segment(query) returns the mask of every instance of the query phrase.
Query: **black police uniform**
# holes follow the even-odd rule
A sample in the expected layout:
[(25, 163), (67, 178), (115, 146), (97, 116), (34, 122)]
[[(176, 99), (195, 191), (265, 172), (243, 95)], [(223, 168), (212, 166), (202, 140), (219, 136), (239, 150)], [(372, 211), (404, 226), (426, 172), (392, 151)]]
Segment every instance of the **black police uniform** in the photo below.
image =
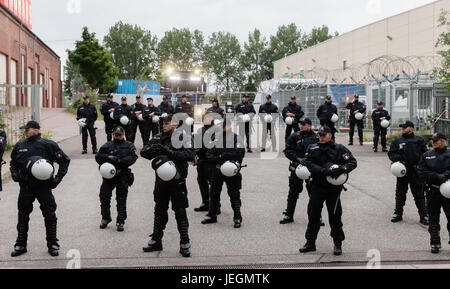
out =
[(304, 113), (301, 106), (295, 103), (295, 104), (290, 103), (283, 109), (282, 114), (284, 122), (285, 121), (287, 117), (287, 113), (290, 113), (295, 114), (294, 121), (292, 125), (287, 125), (286, 128), (286, 133), (285, 140), (287, 141), (290, 136), (292, 135), (292, 131), (297, 132), (300, 130), (299, 125), (299, 123), (301, 119), (304, 115)]
[(335, 135), (337, 131), (335, 127), (335, 123), (332, 122), (331, 119), (334, 114), (338, 115), (338, 110), (335, 104), (329, 103), (325, 102), (327, 103), (322, 104), (317, 111), (317, 117), (320, 121), (320, 125), (329, 127), (332, 131), (332, 136), (333, 134), (332, 140), (335, 141)]
[(128, 189), (133, 185), (134, 175), (129, 167), (133, 165), (137, 161), (138, 157), (135, 146), (130, 142), (123, 140), (118, 140), (114, 139), (114, 140), (103, 145), (96, 156), (96, 161), (100, 166), (106, 163), (111, 163), (117, 170), (115, 178), (108, 180), (104, 178), (100, 190), (101, 214), (103, 220), (111, 222), (111, 214), (110, 210), (111, 204), (112, 191), (116, 188), (117, 213), (118, 211), (117, 224), (125, 224), (127, 217), (127, 205)]
[(225, 111), (219, 106), (217, 107), (213, 106), (209, 108), (206, 111), (205, 115), (213, 113), (220, 115), (222, 117), (224, 117), (225, 113)]
[[(211, 167), (211, 179), (210, 202), (210, 208), (207, 217), (213, 222), (217, 222), (217, 217), (220, 207), (220, 196), (224, 182), (226, 184), (232, 207), (234, 214), (234, 219), (236, 227), (239, 227), (242, 222), (241, 208), (242, 204), (240, 196), (240, 191), (242, 188), (242, 176), (240, 172), (235, 177), (227, 177), (222, 174), (220, 169), (223, 164), (228, 161), (232, 161), (241, 164), (245, 156), (245, 150), (242, 141), (239, 136), (230, 131), (225, 132), (221, 132), (222, 134), (219, 138), (217, 134), (212, 135), (213, 147), (206, 150), (206, 159)], [(230, 141), (226, 141), (228, 137)]]
[[(189, 103), (181, 103), (177, 105), (175, 109), (175, 113), (184, 113), (188, 115), (189, 117), (194, 118), (194, 106)], [(190, 134), (193, 135), (194, 131), (194, 125), (192, 125), (190, 129)], [(183, 126), (186, 127), (186, 126), (183, 122)]]
[[(296, 169), (300, 164), (304, 163), (304, 158), (308, 148), (311, 145), (318, 143), (319, 139), (317, 135), (312, 131), (307, 131), (297, 132), (290, 136), (286, 144), (286, 148), (284, 152), (286, 157), (291, 161), (289, 169), (291, 172), (289, 179), (289, 191), (287, 203), (287, 208), (284, 215), (292, 220), (295, 213), (296, 205), (300, 195), (303, 190), (303, 180), (299, 179), (295, 173)], [(306, 181), (307, 184), (306, 187), (310, 196), (310, 192), (309, 181)]]
[(206, 148), (203, 144), (203, 139), (206, 133), (211, 127), (211, 125), (204, 125), (203, 127), (199, 128), (195, 137), (196, 158), (197, 174), (197, 180), (199, 187), (202, 199), (202, 204), (200, 208), (195, 210), (199, 212), (202, 211), (206, 211), (209, 209), (210, 199), (211, 175), (212, 168), (209, 164), (206, 159)]
[(387, 150), (386, 138), (387, 132), (387, 128), (383, 128), (381, 125), (381, 118), (385, 117), (384, 118), (390, 122), (391, 118), (387, 110), (381, 109), (373, 110), (372, 117), (374, 132), (374, 149), (377, 149), (380, 136), (381, 136), (381, 141), (383, 150)]
[(181, 245), (186, 245), (190, 243), (188, 231), (189, 225), (186, 210), (189, 206), (188, 199), (188, 191), (186, 185), (186, 179), (188, 175), (188, 162), (194, 161), (195, 157), (195, 151), (193, 147), (191, 136), (184, 134), (179, 136), (183, 144), (182, 148), (176, 148), (172, 146), (171, 138), (173, 133), (162, 133), (155, 136), (141, 152), (141, 156), (149, 160), (152, 160), (157, 157), (163, 155), (167, 156), (175, 165), (177, 169), (177, 175), (172, 181), (166, 182), (159, 178), (157, 174), (154, 191), (155, 210), (154, 229), (152, 236), (152, 240), (161, 243), (168, 220), (168, 215), (167, 211), (171, 201), (177, 224), (178, 230), (180, 234)]
[[(7, 146), (7, 136), (5, 132), (6, 131), (0, 130), (0, 169), (0, 177), (2, 173), (2, 166), (5, 164), (3, 160), (3, 156)], [(0, 192), (3, 191), (1, 176), (0, 179)]]
[(417, 167), (422, 155), (428, 150), (424, 139), (412, 133), (408, 135), (404, 135), (397, 138), (392, 142), (390, 149), (388, 153), (389, 159), (393, 162), (403, 162), (407, 169), (407, 173), (405, 177), (401, 178), (397, 178), (396, 193), (396, 203), (395, 214), (399, 216), (400, 220), (403, 213), (403, 209), (405, 205), (409, 185), (415, 200), (415, 203), (418, 209), (421, 220), (427, 219), (427, 214), (426, 209), (423, 182), (418, 176)]
[[(248, 102), (242, 102), (236, 106), (236, 114), (247, 115), (249, 115), (251, 120), (256, 114), (256, 112), (253, 105)], [(251, 121), (247, 123), (239, 123), (239, 135), (244, 141), (244, 133), (246, 139), (247, 149), (250, 150), (251, 148), (251, 143), (250, 132), (252, 123)]]
[(429, 218), (429, 231), (431, 238), (431, 244), (440, 247), (441, 243), (440, 234), (440, 223), (441, 207), (442, 207), (447, 218), (447, 229), (450, 234), (450, 200), (441, 195), (440, 190), (440, 186), (450, 178), (450, 151), (446, 148), (443, 149), (433, 149), (427, 152), (422, 156), (418, 166), (418, 171), (419, 175), (426, 184), (427, 196), (427, 202)]
[(264, 116), (267, 115), (271, 115), (278, 114), (279, 112), (278, 107), (271, 102), (270, 103), (266, 103), (260, 106), (259, 111), (259, 115), (264, 114), (262, 117), (263, 123), (266, 127), (264, 130), (262, 138), (262, 149), (265, 150), (267, 139), (267, 135), (270, 133), (271, 138), (272, 142), (272, 146), (273, 150), (276, 150), (277, 145), (276, 141), (275, 128), (275, 124), (277, 120), (277, 116), (273, 119), (272, 123), (269, 124), (264, 121)]
[(146, 141), (146, 129), (147, 123), (144, 122), (139, 120), (136, 115), (136, 112), (141, 111), (139, 112), (143, 113), (147, 106), (141, 103), (136, 103), (131, 106), (132, 110), (132, 122), (130, 126), (131, 134), (131, 138), (128, 140), (134, 144), (135, 143), (137, 132), (138, 127), (140, 132), (144, 145)]
[(111, 114), (109, 111), (118, 107), (119, 105), (118, 103), (111, 101), (112, 102), (107, 102), (103, 104), (100, 110), (101, 113), (104, 117), (106, 136), (107, 134), (107, 141), (112, 141), (112, 136), (114, 129), (117, 125), (117, 121), (111, 118), (110, 115)]
[(363, 144), (363, 135), (364, 123), (364, 119), (360, 120), (356, 120), (354, 112), (357, 111), (362, 114), (366, 114), (366, 107), (363, 103), (359, 101), (354, 101), (356, 102), (349, 103), (346, 107), (346, 109), (350, 110), (350, 133), (349, 131), (350, 144), (353, 144), (354, 133), (355, 131), (355, 126), (357, 126), (360, 143), (361, 144)]
[(133, 118), (132, 109), (132, 107), (126, 104), (120, 104), (116, 109), (114, 112), (114, 118), (117, 122), (117, 126), (121, 126), (124, 128), (125, 132), (126, 140), (128, 141), (132, 140), (132, 133), (131, 124), (125, 125), (124, 125), (120, 123), (120, 119), (124, 116), (128, 117), (131, 122)]
[(146, 107), (143, 112), (143, 117), (145, 122), (145, 126), (143, 138), (144, 146), (147, 145), (151, 137), (155, 137), (159, 132), (160, 126), (159, 128), (159, 123), (154, 123), (153, 121), (153, 117), (149, 116), (153, 113), (154, 113), (156, 117), (161, 115), (161, 111), (155, 106), (146, 106)]
[(86, 106), (84, 103), (79, 106), (77, 113), (77, 120), (85, 118), (87, 119), (86, 126), (82, 128), (82, 141), (83, 151), (87, 151), (88, 132), (91, 139), (91, 142), (94, 153), (96, 153), (97, 149), (96, 130), (94, 126), (95, 122), (98, 118), (97, 111), (96, 107), (91, 103)]
[(331, 142), (324, 144), (315, 144), (309, 147), (305, 159), (307, 166), (312, 175), (310, 201), (308, 207), (308, 213), (309, 221), (306, 233), (306, 240), (311, 244), (315, 244), (316, 239), (321, 226), (321, 214), (324, 201), (327, 207), (331, 229), (331, 236), (336, 244), (342, 243), (345, 239), (345, 235), (343, 230), (342, 215), (342, 208), (340, 200), (340, 195), (345, 186), (336, 186), (329, 184), (326, 178), (330, 173), (329, 167), (334, 164), (341, 166), (345, 173), (349, 173), (357, 168), (357, 162), (350, 151), (345, 146)]
[[(175, 113), (175, 109), (168, 101), (166, 105), (164, 102), (160, 102), (162, 103), (158, 106), (158, 108), (161, 113), (161, 115), (165, 113), (165, 114), (169, 115), (173, 115)], [(160, 123), (160, 132), (162, 132), (163, 125), (163, 121), (161, 118)]]
[[(54, 141), (42, 138), (40, 134), (20, 141), (15, 146), (11, 155), (10, 169), (13, 181), (20, 183), (20, 191), (18, 201), (18, 226), (17, 224), (18, 237), (15, 246), (27, 247), (27, 240), (29, 225), (29, 216), (33, 210), (33, 203), (37, 198), (45, 221), (47, 245), (49, 249), (59, 249), (57, 242), (57, 222), (56, 211), (57, 205), (52, 192), (59, 184), (67, 173), (70, 162), (70, 158), (66, 155)], [(32, 160), (36, 160), (41, 158), (59, 165), (58, 174), (48, 181), (39, 181), (32, 176), (31, 172)]]

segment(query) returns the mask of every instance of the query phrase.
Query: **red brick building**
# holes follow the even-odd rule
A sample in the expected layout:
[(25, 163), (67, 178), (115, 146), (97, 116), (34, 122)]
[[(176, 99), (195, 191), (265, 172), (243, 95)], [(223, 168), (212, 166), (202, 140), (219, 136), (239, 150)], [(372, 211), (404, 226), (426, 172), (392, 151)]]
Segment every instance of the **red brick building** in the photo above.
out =
[[(0, 3), (0, 84), (47, 84), (47, 89), (41, 89), (40, 98), (41, 107), (62, 107), (61, 62), (59, 56), (34, 34), (29, 27), (31, 22), (27, 23), (22, 21), (6, 6), (2, 0)], [(31, 106), (31, 89), (8, 89), (0, 88), (0, 105), (8, 105)]]

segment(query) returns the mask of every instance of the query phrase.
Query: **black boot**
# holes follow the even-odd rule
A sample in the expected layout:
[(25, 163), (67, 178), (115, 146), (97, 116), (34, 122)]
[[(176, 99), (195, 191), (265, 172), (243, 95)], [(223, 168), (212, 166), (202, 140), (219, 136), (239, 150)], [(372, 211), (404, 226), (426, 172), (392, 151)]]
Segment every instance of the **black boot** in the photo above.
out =
[(25, 213), (19, 211), (18, 218), (18, 223), (17, 227), (18, 235), (15, 246), (14, 250), (11, 254), (12, 257), (17, 257), (27, 253), (27, 242), (29, 225), (29, 215)]
[(162, 242), (161, 240), (155, 241), (157, 240), (150, 240), (147, 247), (144, 247), (143, 250), (145, 253), (156, 252), (163, 251), (163, 247)]
[(190, 248), (191, 247), (189, 243), (185, 244), (181, 244), (180, 247), (180, 253), (184, 258), (188, 258), (191, 257)]
[(378, 152), (378, 148), (374, 148), (373, 150), (375, 154), (376, 153)]
[(217, 223), (217, 216), (212, 217), (208, 215), (207, 215), (203, 221), (201, 223), (205, 225), (206, 224), (212, 224)]
[(11, 257), (18, 257), (26, 253), (27, 253), (27, 248), (23, 246), (17, 246), (17, 244), (14, 248), (14, 250), (11, 254)]
[(286, 214), (288, 213), (287, 212), (283, 213), (284, 217), (283, 218), (280, 222), (280, 224), (289, 224), (294, 222), (294, 218), (290, 215)]
[(431, 245), (431, 253), (435, 254), (439, 254), (441, 247), (440, 245)]
[(383, 153), (387, 153), (388, 152), (387, 148), (383, 148), (382, 151)]
[(95, 156), (98, 152), (97, 148), (93, 148), (93, 153)]
[(101, 223), (99, 227), (101, 228), (99, 229), (106, 229), (108, 226), (112, 221), (111, 219), (107, 220), (102, 219)]
[(340, 241), (334, 241), (334, 250), (333, 254), (336, 256), (341, 256), (343, 252), (342, 251), (342, 242)]
[(199, 208), (195, 208), (194, 211), (197, 212), (208, 212), (209, 208), (209, 204), (207, 203), (202, 203), (200, 207)]
[(177, 226), (180, 236), (180, 244), (188, 244), (190, 243), (189, 234), (189, 222), (187, 216), (186, 209), (179, 209), (175, 211), (175, 216), (177, 224)]
[(234, 219), (234, 228), (237, 229), (241, 228), (242, 226), (242, 220), (243, 222), (242, 216), (235, 216)]
[(425, 226), (429, 226), (429, 220), (428, 215), (424, 214), (425, 215), (420, 215), (420, 223)]
[(59, 252), (60, 248), (59, 244), (55, 242), (56, 243), (50, 244), (48, 244), (48, 251), (50, 255), (50, 256), (54, 257), (58, 257), (59, 256)]
[(283, 212), (284, 216), (283, 220), (280, 221), (280, 224), (287, 224), (295, 222), (293, 217), (295, 213), (297, 203), (297, 199), (290, 197), (294, 194), (291, 192), (290, 191), (287, 203), (287, 208), (285, 212), (284, 213)]
[(399, 213), (395, 212), (392, 217), (391, 220), (392, 223), (397, 223), (403, 221), (402, 214), (403, 213)]
[(118, 232), (123, 232), (124, 230), (124, 225), (126, 224), (122, 223), (117, 223), (116, 226)]
[(236, 199), (231, 202), (231, 204), (234, 214), (234, 228), (239, 229), (237, 228), (241, 228), (243, 219), (241, 213), (241, 201), (240, 199)]
[(320, 225), (321, 227), (325, 227), (326, 225), (323, 221), (322, 217), (320, 220)]
[(317, 250), (316, 247), (315, 242), (313, 242), (307, 241), (307, 242), (304, 247), (299, 250), (301, 254), (302, 253), (315, 252)]
[(87, 154), (87, 150), (83, 150), (82, 153), (82, 155), (86, 155)]
[(45, 222), (47, 241), (47, 245), (49, 254), (53, 257), (55, 257), (59, 255), (59, 251), (60, 247), (58, 243), (57, 234), (57, 219), (55, 213), (48, 214), (50, 215), (45, 216)]

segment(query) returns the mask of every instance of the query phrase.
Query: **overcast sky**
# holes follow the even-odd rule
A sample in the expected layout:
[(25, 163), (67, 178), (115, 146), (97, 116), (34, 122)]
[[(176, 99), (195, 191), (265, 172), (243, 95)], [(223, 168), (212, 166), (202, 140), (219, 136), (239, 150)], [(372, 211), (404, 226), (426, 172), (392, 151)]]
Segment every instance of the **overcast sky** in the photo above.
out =
[(82, 27), (87, 25), (91, 32), (95, 32), (101, 41), (110, 27), (120, 20), (147, 28), (160, 39), (165, 31), (175, 28), (183, 28), (198, 29), (204, 32), (207, 36), (216, 31), (224, 31), (234, 33), (242, 43), (246, 41), (249, 31), (259, 28), (266, 37), (276, 32), (278, 26), (294, 22), (305, 31), (309, 32), (314, 26), (328, 25), (332, 32), (337, 31), (341, 34), (382, 19), (432, 2), (434, 0), (57, 0), (32, 0), (33, 8), (33, 31), (53, 49), (58, 53), (64, 63), (67, 57), (65, 50), (74, 48), (74, 41), (80, 38)]

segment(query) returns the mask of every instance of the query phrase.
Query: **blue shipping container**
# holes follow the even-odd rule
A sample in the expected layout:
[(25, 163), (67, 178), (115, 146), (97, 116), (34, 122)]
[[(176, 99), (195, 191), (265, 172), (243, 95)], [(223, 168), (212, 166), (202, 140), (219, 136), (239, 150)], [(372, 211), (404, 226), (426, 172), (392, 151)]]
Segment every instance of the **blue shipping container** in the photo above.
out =
[[(135, 95), (136, 93), (135, 84), (136, 80), (119, 80), (115, 83), (117, 87), (113, 94), (128, 94)], [(145, 95), (160, 95), (160, 86), (159, 82), (153, 81), (146, 81), (144, 85), (144, 83), (140, 83), (141, 86), (148, 85), (148, 89)]]

